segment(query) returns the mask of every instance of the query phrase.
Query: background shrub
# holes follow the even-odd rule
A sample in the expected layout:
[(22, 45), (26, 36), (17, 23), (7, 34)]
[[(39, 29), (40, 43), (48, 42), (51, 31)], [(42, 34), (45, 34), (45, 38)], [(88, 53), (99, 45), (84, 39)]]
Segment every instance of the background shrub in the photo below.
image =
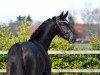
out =
[(92, 33), (91, 38), (91, 42), (90, 42), (92, 50), (100, 50), (100, 37), (96, 36), (98, 35), (93, 35)]
[(74, 45), (67, 43), (69, 42), (64, 39), (57, 37), (55, 37), (52, 41), (52, 42), (49, 48), (51, 50), (73, 50), (74, 49)]
[[(91, 68), (97, 69), (95, 68), (100, 68), (100, 55), (73, 55), (75, 54), (71, 55), (67, 54), (68, 55), (64, 54), (66, 55), (49, 55), (52, 63), (52, 68), (57, 69), (67, 69), (65, 68), (69, 69), (67, 68), (72, 69), (76, 68), (83, 69), (81, 68), (87, 69), (85, 68), (93, 69)], [(0, 50), (9, 50), (9, 49), (14, 43), (18, 42), (27, 41), (29, 39), (29, 35), (28, 31), (31, 24), (32, 23), (28, 23), (27, 20), (28, 19), (24, 19), (18, 32), (18, 36), (17, 37), (14, 35), (9, 31), (9, 27), (7, 26), (2, 26), (2, 28), (0, 30)], [(49, 48), (51, 50), (73, 50), (75, 49), (75, 45), (67, 43), (69, 42), (61, 38), (55, 37), (52, 41), (52, 42)], [(91, 37), (91, 41), (90, 43), (92, 47), (91, 50), (99, 50), (100, 48), (100, 42), (99, 38), (95, 37)], [(0, 55), (0, 69), (5, 68), (6, 68), (6, 60), (7, 56), (5, 55)], [(88, 73), (90, 74), (86, 73), (82, 73), (82, 75), (97, 75), (97, 72), (96, 74)], [(73, 73), (69, 73), (67, 74), (61, 74), (64, 75), (73, 75)], [(52, 74), (55, 75), (59, 75), (57, 74)]]

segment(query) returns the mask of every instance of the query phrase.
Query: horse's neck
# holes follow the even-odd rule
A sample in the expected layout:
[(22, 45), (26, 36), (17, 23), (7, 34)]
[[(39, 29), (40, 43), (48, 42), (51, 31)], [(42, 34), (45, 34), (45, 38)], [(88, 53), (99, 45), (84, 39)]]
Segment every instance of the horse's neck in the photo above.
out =
[(52, 40), (53, 39), (55, 35), (54, 30), (55, 30), (54, 25), (48, 25), (48, 27), (44, 28), (44, 33), (43, 31), (42, 35), (39, 40), (41, 44), (44, 48), (47, 52), (48, 50), (48, 49)]
[(35, 32), (35, 34), (34, 32), (29, 40), (30, 42), (34, 42), (34, 40), (37, 40), (46, 51), (47, 52), (51, 42), (55, 35), (55, 22), (47, 22), (47, 23), (40, 26)]

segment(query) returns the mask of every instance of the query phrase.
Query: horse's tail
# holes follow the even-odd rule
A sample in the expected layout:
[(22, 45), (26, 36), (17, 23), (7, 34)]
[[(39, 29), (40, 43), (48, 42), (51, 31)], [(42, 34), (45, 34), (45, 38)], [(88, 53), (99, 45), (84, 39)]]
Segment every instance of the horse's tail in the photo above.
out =
[(22, 49), (20, 44), (18, 43), (17, 43), (13, 45), (10, 49), (8, 53), (7, 66), (7, 75), (25, 75), (24, 72), (25, 74), (24, 67), (23, 58), (22, 53)]

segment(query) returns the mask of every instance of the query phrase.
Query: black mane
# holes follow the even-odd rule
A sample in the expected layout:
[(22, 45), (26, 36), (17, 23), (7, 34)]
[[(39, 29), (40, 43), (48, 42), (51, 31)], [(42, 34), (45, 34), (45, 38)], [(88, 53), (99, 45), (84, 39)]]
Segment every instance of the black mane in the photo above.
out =
[(35, 31), (36, 32), (33, 32), (29, 40), (31, 42), (32, 42), (34, 38), (34, 40), (40, 39), (39, 38), (42, 34), (44, 31), (45, 26), (50, 22), (53, 21), (51, 20), (55, 18), (57, 17), (53, 17), (52, 19), (50, 19), (50, 18), (43, 22)]

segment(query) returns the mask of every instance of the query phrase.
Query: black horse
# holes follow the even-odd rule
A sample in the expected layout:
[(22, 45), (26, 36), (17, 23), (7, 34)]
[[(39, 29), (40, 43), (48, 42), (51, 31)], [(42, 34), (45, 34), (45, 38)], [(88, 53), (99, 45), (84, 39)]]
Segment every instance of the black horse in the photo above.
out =
[(53, 39), (55, 35), (61, 36), (63, 38), (67, 40), (71, 43), (75, 42), (76, 38), (75, 30), (74, 30), (73, 26), (71, 26), (67, 20), (66, 19), (66, 18), (68, 14), (68, 13), (67, 11), (64, 15), (62, 11), (61, 15), (56, 17), (56, 16), (51, 19), (49, 19), (44, 22), (40, 26), (31, 36), (29, 40), (30, 41), (24, 42), (19, 42), (13, 45), (10, 49), (8, 53), (7, 64), (7, 75), (51, 75), (51, 64), (48, 54), (48, 49), (52, 40)]

